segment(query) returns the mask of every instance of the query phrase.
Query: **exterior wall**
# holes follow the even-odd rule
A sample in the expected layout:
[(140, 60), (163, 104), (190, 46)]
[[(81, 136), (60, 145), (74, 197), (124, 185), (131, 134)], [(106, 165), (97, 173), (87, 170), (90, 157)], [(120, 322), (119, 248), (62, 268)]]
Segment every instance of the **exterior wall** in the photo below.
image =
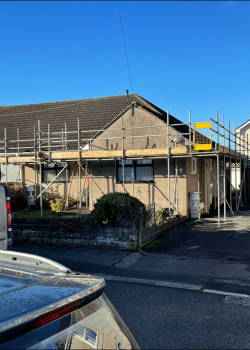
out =
[[(244, 140), (245, 138), (246, 146), (247, 148), (247, 136), (248, 138), (248, 142), (250, 145), (250, 124), (248, 124), (242, 128), (238, 131), (236, 131), (240, 133), (239, 134), (238, 136), (242, 135), (242, 139), (241, 143), (243, 147), (244, 145)], [(237, 146), (238, 150), (240, 149), (240, 146)], [(243, 153), (244, 152), (244, 148), (242, 148)], [(239, 143), (239, 139), (237, 142)]]
[[(217, 194), (216, 189), (217, 191), (217, 186), (213, 179), (207, 166), (210, 166), (210, 159), (206, 157), (200, 157), (198, 160), (198, 169), (200, 176), (200, 202), (204, 204), (204, 208), (203, 213), (207, 213), (211, 207), (210, 195), (212, 195), (212, 199)], [(190, 200), (190, 192), (198, 192), (198, 175), (191, 175), (191, 158), (187, 158), (187, 184), (186, 191), (188, 200), (187, 201), (187, 210), (190, 214), (190, 207), (193, 203)], [(214, 173), (214, 159), (212, 165)], [(215, 164), (215, 172), (216, 170), (216, 162)], [(216, 179), (216, 172), (215, 177)]]
[(235, 183), (238, 190), (240, 188), (241, 180), (241, 173), (240, 168), (237, 168), (236, 171), (236, 182), (235, 179), (235, 169), (231, 170), (231, 181), (234, 188), (235, 188)]
[[(242, 137), (241, 146), (242, 144), (242, 152), (244, 155), (244, 150), (243, 146), (248, 147), (249, 151), (248, 149), (248, 158), (250, 155), (250, 124), (247, 124), (247, 125), (243, 127), (238, 131), (236, 131), (240, 133), (237, 135)], [(231, 179), (232, 185), (238, 189), (240, 188), (242, 173), (241, 175), (241, 170), (242, 169), (238, 168), (236, 170), (236, 184), (235, 181), (235, 169), (231, 169)], [(237, 150), (240, 151), (240, 145), (237, 145)], [(245, 150), (245, 154), (247, 155), (247, 150)], [(237, 140), (237, 143), (239, 143), (239, 140)], [(247, 145), (247, 140), (248, 142), (248, 146)], [(234, 162), (234, 159), (231, 160)], [(245, 139), (245, 143), (244, 145), (244, 141)]]
[[(70, 189), (70, 196), (76, 198), (80, 196), (79, 193), (79, 165), (76, 163), (70, 163), (69, 179), (73, 172), (73, 176), (72, 183)], [(26, 186), (30, 186), (35, 184), (35, 175), (34, 166), (32, 165), (30, 166), (25, 166), (24, 169), (24, 182)], [(62, 195), (66, 194), (69, 183), (59, 183), (59, 193)], [(37, 187), (36, 185), (37, 196), (40, 192), (40, 169), (38, 165), (36, 170), (37, 176), (37, 181), (36, 179)], [(83, 189), (84, 185), (87, 186), (87, 182), (85, 179), (85, 173), (82, 168), (81, 170), (80, 168), (81, 182), (81, 188)], [(42, 189), (44, 189), (47, 185), (47, 183), (42, 183)], [(55, 189), (56, 184), (56, 180), (54, 184), (50, 186)]]
[[(243, 146), (248, 147), (249, 151), (248, 149), (248, 158), (250, 155), (250, 124), (248, 124), (236, 132), (239, 132), (239, 135), (237, 135), (242, 137), (241, 145), (242, 145), (242, 152), (244, 155), (244, 150)], [(236, 184), (235, 181), (235, 169), (231, 169), (231, 179), (232, 185), (238, 189), (240, 188), (241, 181), (242, 175), (240, 167), (236, 169)], [(237, 150), (240, 151), (240, 145), (237, 145)], [(245, 150), (245, 154), (247, 155), (247, 150)], [(239, 139), (237, 141), (239, 144)], [(248, 146), (247, 145), (247, 140), (248, 142)], [(234, 162), (234, 159), (231, 160)], [(245, 144), (244, 142), (245, 139)]]
[[(20, 167), (19, 165), (9, 164), (7, 166), (7, 180), (9, 183), (14, 182), (18, 179), (18, 180), (22, 180), (22, 168), (20, 171)], [(6, 168), (5, 164), (0, 164), (0, 183), (6, 183)]]
[[(167, 159), (154, 159), (154, 183), (150, 183), (134, 182), (134, 187), (132, 183), (125, 183), (125, 190), (131, 195), (135, 196), (147, 205), (154, 202), (156, 203), (156, 210), (160, 209), (164, 207), (168, 207), (168, 184)], [(160, 127), (128, 130), (124, 130), (124, 136), (154, 135), (161, 134), (167, 134), (167, 128), (165, 123), (144, 109), (139, 107), (134, 109), (134, 116), (131, 116), (131, 110), (128, 110), (123, 116), (123, 124), (125, 128), (159, 125), (165, 125)], [(93, 179), (100, 187), (104, 193), (115, 192), (123, 192), (123, 185), (116, 182), (116, 161), (104, 161), (99, 161), (91, 162)], [(167, 148), (167, 136), (145, 136), (141, 138), (125, 138), (124, 143), (124, 149)], [(179, 168), (182, 167), (182, 173), (179, 172), (177, 177), (178, 185), (178, 215), (187, 216), (186, 176), (186, 159), (179, 159)], [(92, 143), (92, 150), (122, 150), (122, 143), (121, 139), (114, 139), (112, 140), (97, 140)], [(110, 126), (110, 129), (121, 129), (116, 131), (107, 131), (101, 134), (100, 138), (121, 136), (121, 130), (122, 122), (120, 118)], [(171, 158), (170, 167), (170, 201), (173, 202), (175, 182), (175, 160)], [(96, 201), (102, 194), (95, 184), (90, 182), (90, 203), (93, 206)], [(177, 147), (183, 146), (185, 143), (184, 137), (181, 142)], [(176, 130), (170, 127), (170, 133), (176, 133)], [(175, 146), (170, 141), (170, 148)]]
[[(136, 197), (146, 205), (156, 202), (156, 210), (160, 209), (164, 207), (168, 207), (168, 184), (167, 159), (154, 159), (154, 183), (150, 183), (134, 182), (134, 187), (132, 183), (125, 183), (125, 191), (131, 195)], [(123, 186), (121, 183), (117, 183), (116, 178), (116, 161), (100, 161), (98, 162), (92, 162), (92, 170), (93, 180), (97, 183), (104, 193), (123, 192)], [(179, 165), (182, 169), (182, 173), (179, 172), (177, 179), (178, 195), (178, 214), (182, 216), (187, 216), (187, 197), (182, 193), (186, 193), (186, 159), (179, 159)], [(174, 189), (175, 185), (175, 164), (173, 159), (171, 159), (170, 166), (170, 201), (173, 202)], [(93, 194), (93, 205), (102, 194), (95, 184), (92, 184), (90, 179), (90, 205), (91, 203), (91, 191)], [(176, 206), (174, 202), (174, 210)]]
[[(167, 127), (165, 123), (154, 115), (139, 106), (140, 107), (134, 108), (134, 116), (131, 116), (131, 109), (127, 110), (123, 115), (123, 128), (130, 128), (148, 126), (148, 128), (127, 130), (124, 130), (124, 149), (136, 149), (167, 148)], [(121, 138), (122, 134), (122, 119), (121, 117), (113, 123), (108, 129), (120, 129), (118, 130), (107, 130), (100, 135), (100, 138), (113, 138), (117, 137), (116, 139), (106, 140), (96, 140), (92, 142), (92, 151), (105, 150), (122, 150), (122, 142)], [(178, 147), (182, 146), (186, 143), (183, 136), (181, 143), (176, 146)], [(177, 133), (177, 131), (173, 128), (169, 126), (170, 133)], [(169, 147), (173, 149), (174, 145), (170, 137)], [(162, 136), (156, 136), (152, 137), (146, 135), (164, 135)], [(160, 125), (160, 127), (149, 128), (151, 126), (157, 126)], [(125, 138), (133, 136), (135, 138)], [(135, 136), (144, 136), (139, 138)]]

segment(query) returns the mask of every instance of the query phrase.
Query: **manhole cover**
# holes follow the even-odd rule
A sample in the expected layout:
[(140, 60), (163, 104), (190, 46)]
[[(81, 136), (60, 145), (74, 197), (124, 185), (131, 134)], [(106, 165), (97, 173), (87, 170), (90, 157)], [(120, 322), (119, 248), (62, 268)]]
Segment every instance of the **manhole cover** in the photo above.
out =
[(227, 296), (221, 300), (225, 303), (232, 304), (239, 304), (245, 306), (250, 306), (250, 297), (246, 297), (230, 296)]

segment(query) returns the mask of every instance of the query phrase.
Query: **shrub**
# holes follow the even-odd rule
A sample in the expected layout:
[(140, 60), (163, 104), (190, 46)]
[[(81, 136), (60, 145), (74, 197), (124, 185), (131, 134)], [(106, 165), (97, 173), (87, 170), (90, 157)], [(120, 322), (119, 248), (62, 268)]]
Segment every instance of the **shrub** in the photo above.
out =
[(28, 204), (26, 191), (25, 187), (19, 184), (15, 185), (9, 185), (7, 186), (9, 191), (11, 207), (12, 211), (19, 211), (27, 208)]
[[(43, 208), (46, 209), (51, 209), (51, 202), (55, 203), (56, 199), (58, 199), (60, 198), (59, 189), (59, 184), (57, 183), (55, 187), (51, 186), (47, 189), (45, 194), (43, 196)], [(38, 202), (37, 204), (39, 205), (40, 201), (39, 203), (39, 198), (38, 200), (39, 204)]]
[[(67, 195), (64, 195), (59, 198), (55, 198), (55, 200), (50, 200), (50, 206), (52, 210), (53, 211), (57, 211), (55, 212), (62, 211), (65, 207), (67, 199)], [(68, 199), (68, 207), (72, 207), (75, 203), (76, 205), (76, 201), (73, 197), (69, 196)]]
[[(169, 208), (166, 207), (161, 209), (157, 211), (156, 212), (156, 222), (159, 223), (166, 220), (168, 217), (169, 219)], [(173, 209), (171, 207), (170, 209), (170, 213), (173, 213)]]
[[(50, 209), (50, 207), (52, 211), (57, 211), (55, 212), (62, 211), (65, 207), (67, 199), (67, 195), (66, 194), (62, 196), (61, 196), (59, 192), (59, 184), (58, 184), (54, 187), (49, 187), (46, 193), (43, 198), (43, 208), (46, 209)], [(74, 197), (70, 196), (68, 198), (68, 206), (71, 207), (76, 204), (76, 200)]]
[(100, 223), (114, 223), (118, 222), (121, 218), (126, 218), (133, 221), (138, 226), (141, 220), (143, 225), (145, 226), (147, 222), (147, 211), (145, 205), (138, 199), (126, 193), (127, 194), (117, 192), (104, 195), (100, 198), (97, 201), (94, 205), (94, 209), (91, 213), (91, 217), (95, 222)]

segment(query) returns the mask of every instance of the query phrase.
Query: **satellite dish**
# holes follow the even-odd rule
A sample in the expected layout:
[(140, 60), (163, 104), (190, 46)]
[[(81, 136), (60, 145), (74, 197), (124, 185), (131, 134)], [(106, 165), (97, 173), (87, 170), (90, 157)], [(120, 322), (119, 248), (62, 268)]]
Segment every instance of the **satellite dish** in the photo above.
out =
[(182, 137), (181, 133), (177, 133), (173, 135), (172, 136), (172, 143), (173, 141), (176, 145), (177, 144), (181, 142), (181, 135)]

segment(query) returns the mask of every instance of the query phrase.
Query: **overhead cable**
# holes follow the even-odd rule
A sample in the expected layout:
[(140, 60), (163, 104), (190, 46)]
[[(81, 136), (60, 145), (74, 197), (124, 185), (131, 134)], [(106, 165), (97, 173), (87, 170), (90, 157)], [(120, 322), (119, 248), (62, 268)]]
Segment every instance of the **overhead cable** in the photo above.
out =
[(131, 76), (130, 71), (128, 59), (126, 47), (124, 34), (123, 29), (121, 16), (120, 12), (119, 1), (117, 0), (118, 8), (119, 15), (121, 27), (123, 39), (124, 46), (126, 58), (128, 70), (130, 81), (132, 93), (133, 93), (133, 89)]

